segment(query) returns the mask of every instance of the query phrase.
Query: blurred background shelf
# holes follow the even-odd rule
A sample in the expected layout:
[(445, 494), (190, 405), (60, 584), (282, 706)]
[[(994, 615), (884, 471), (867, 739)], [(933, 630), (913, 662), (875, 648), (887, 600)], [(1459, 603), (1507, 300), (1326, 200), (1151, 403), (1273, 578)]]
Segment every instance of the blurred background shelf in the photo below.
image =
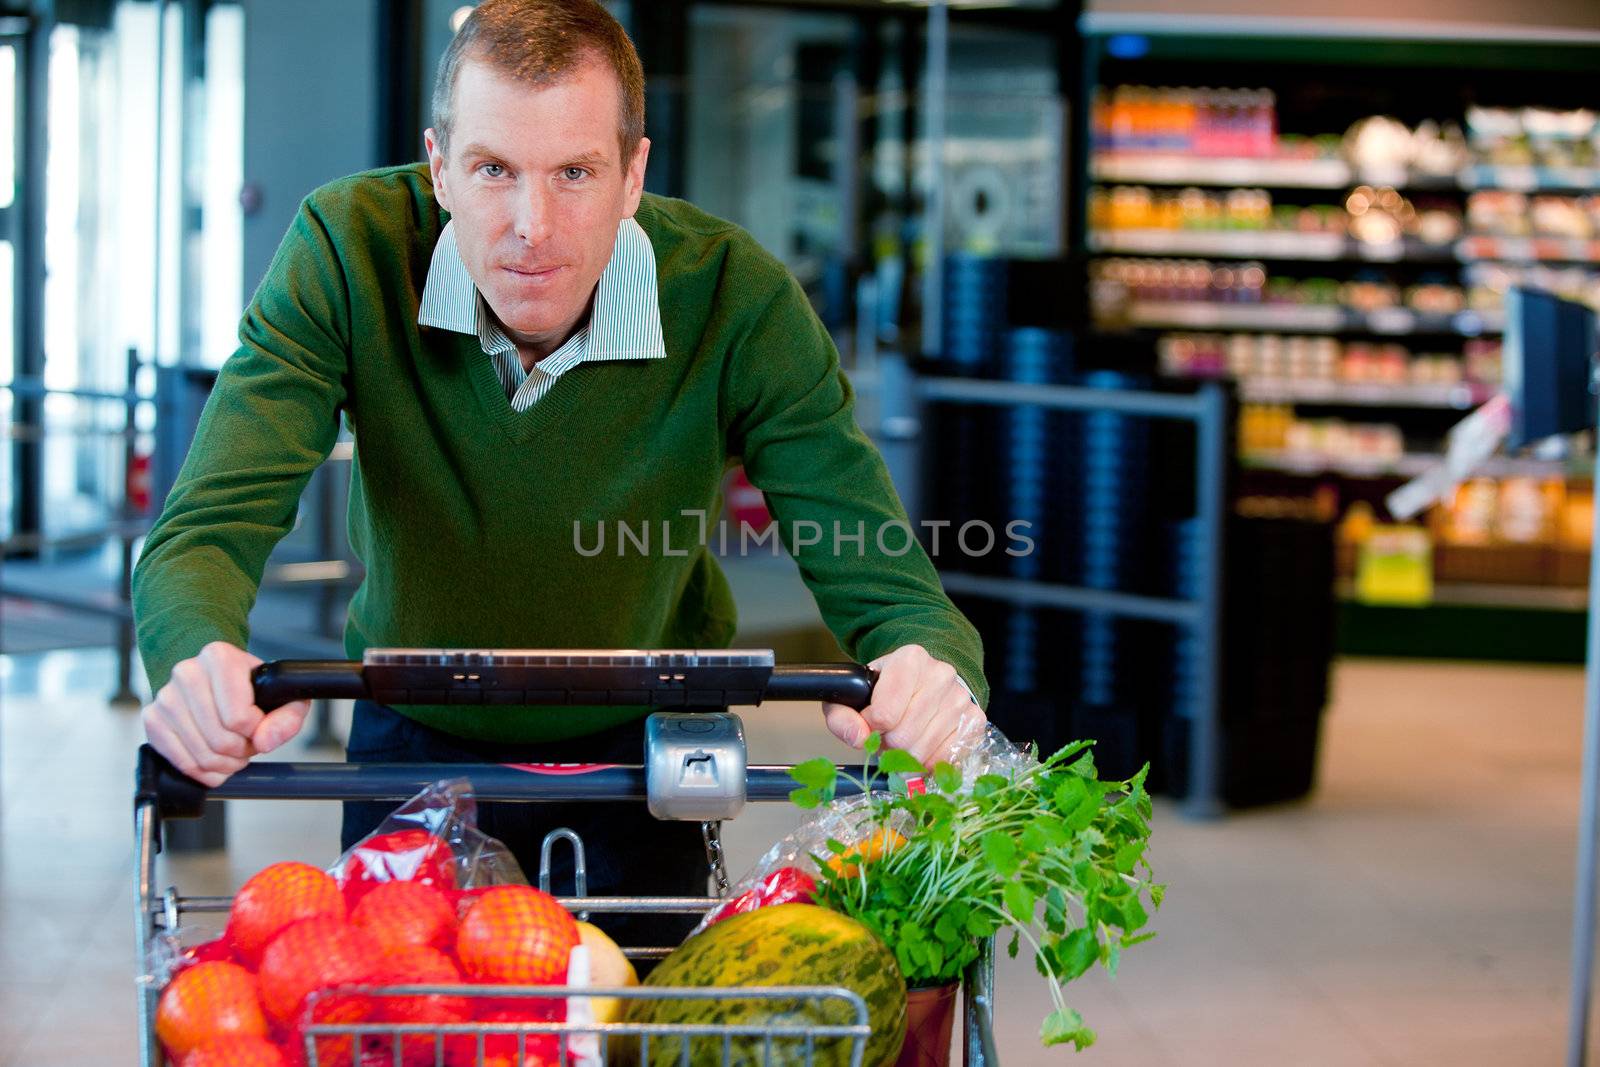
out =
[(1463, 411), (1476, 407), (1493, 395), (1493, 389), (1485, 385), (1469, 383), (1440, 384), (1386, 383), (1355, 383), (1310, 379), (1289, 379), (1247, 378), (1236, 383), (1239, 399), (1255, 403), (1294, 403), (1395, 408), (1445, 409)]
[(1393, 336), (1417, 333), (1447, 333), (1468, 337), (1500, 332), (1504, 326), (1503, 313), (1466, 311), (1447, 314), (1423, 313), (1404, 308), (1389, 308), (1366, 311), (1334, 306), (1224, 304), (1198, 301), (1141, 301), (1128, 305), (1128, 318), (1134, 325), (1156, 328), (1281, 331), (1315, 333), (1362, 332)]
[[(1493, 607), (1575, 612), (1587, 612), (1587, 587), (1463, 582), (1441, 582), (1434, 586), (1430, 605)], [(1347, 580), (1341, 580), (1336, 587), (1340, 602), (1363, 603), (1355, 594), (1353, 584)]]
[(1340, 189), (1350, 184), (1351, 169), (1343, 160), (1301, 160), (1241, 157), (1229, 158), (1207, 158), (1188, 155), (1138, 154), (1107, 154), (1095, 158), (1091, 173), (1095, 181), (1177, 185), (1258, 185), (1283, 188)]
[[(1393, 459), (1369, 459), (1358, 457), (1340, 457), (1282, 451), (1243, 454), (1240, 458), (1241, 465), (1250, 468), (1308, 475), (1331, 474), (1357, 478), (1412, 478), (1431, 470), (1441, 462), (1441, 455), (1433, 453), (1409, 453)], [(1569, 472), (1582, 473), (1585, 467), (1571, 468), (1565, 461), (1526, 458), (1494, 457), (1474, 471), (1474, 476), (1486, 478), (1536, 478), (1565, 477)]]
[(1091, 251), (1122, 255), (1197, 256), (1271, 260), (1445, 263), (1487, 260), (1521, 263), (1600, 263), (1600, 240), (1576, 238), (1470, 235), (1451, 243), (1431, 243), (1411, 238), (1381, 243), (1362, 241), (1340, 234), (1261, 230), (1117, 229), (1089, 235)]
[(1474, 164), (1449, 173), (1429, 173), (1402, 168), (1356, 167), (1341, 159), (1302, 159), (1235, 157), (1199, 157), (1188, 154), (1104, 154), (1095, 160), (1090, 173), (1095, 181), (1187, 186), (1233, 186), (1252, 185), (1276, 188), (1340, 190), (1361, 184), (1409, 189), (1580, 192), (1600, 187), (1600, 168)]

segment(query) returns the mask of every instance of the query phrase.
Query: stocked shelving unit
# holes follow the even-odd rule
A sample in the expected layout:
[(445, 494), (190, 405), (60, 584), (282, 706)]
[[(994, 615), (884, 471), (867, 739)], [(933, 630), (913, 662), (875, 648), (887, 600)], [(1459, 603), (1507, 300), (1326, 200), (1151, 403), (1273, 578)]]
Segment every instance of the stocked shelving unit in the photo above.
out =
[[(1153, 340), (1155, 370), (1171, 378), (1231, 378), (1240, 401), (1238, 494), (1333, 497), (1341, 517), (1353, 507), (1381, 517), (1384, 494), (1435, 464), (1448, 427), (1497, 391), (1497, 341), (1506, 324), (1497, 296), (1508, 283), (1531, 283), (1600, 303), (1600, 91), (1584, 73), (1600, 66), (1600, 39), (1519, 41), (1445, 33), (1434, 39), (1386, 40), (1380, 28), (1274, 20), (1147, 19), (1102, 14), (1084, 17), (1084, 158), (1073, 243), (1089, 264), (1092, 320), (1099, 334), (1130, 333)], [(1535, 548), (1569, 555), (1580, 532), (1565, 513), (1588, 513), (1592, 466), (1574, 459), (1513, 457), (1492, 462), (1479, 476), (1511, 506), (1542, 501), (1552, 509), (1537, 536), (1494, 518), (1470, 547), (1473, 581), (1451, 578), (1449, 548), (1461, 515), (1430, 515), (1426, 529), (1438, 540), (1433, 605), (1400, 607), (1358, 602), (1347, 568), (1339, 584), (1346, 649), (1448, 654), (1449, 647), (1384, 646), (1384, 637), (1415, 631), (1418, 611), (1467, 616), (1461, 627), (1484, 625), (1483, 612), (1540, 613), (1561, 637), (1548, 646), (1582, 658), (1581, 586), (1587, 567), (1528, 568), (1526, 557)], [(1495, 571), (1501, 544), (1519, 564)], [(1345, 569), (1357, 554), (1344, 544), (1340, 554)]]

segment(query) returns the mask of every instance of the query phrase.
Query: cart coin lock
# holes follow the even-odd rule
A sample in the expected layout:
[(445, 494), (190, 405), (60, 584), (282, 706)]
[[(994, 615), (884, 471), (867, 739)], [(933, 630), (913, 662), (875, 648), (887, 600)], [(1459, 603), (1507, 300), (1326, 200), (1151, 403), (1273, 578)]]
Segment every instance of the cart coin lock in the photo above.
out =
[(654, 817), (664, 820), (711, 822), (734, 819), (746, 801), (747, 751), (741, 719), (731, 712), (686, 713), (682, 712), (657, 712), (647, 718), (644, 744), (648, 809)]

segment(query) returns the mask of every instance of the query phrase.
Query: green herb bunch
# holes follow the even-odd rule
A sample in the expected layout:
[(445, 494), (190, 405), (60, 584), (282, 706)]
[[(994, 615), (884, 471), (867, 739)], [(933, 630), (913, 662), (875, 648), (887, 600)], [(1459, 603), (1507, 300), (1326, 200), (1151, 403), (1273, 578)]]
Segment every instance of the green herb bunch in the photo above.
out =
[[(1087, 740), (1067, 746), (1041, 762), (1005, 774), (984, 773), (968, 784), (955, 766), (939, 762), (924, 793), (908, 792), (903, 775), (921, 775), (924, 768), (907, 752), (887, 749), (878, 760), (877, 771), (895, 776), (891, 790), (868, 793), (859, 837), (893, 826), (908, 839), (876, 859), (830, 863), (830, 856), (813, 856), (819, 869), (817, 902), (862, 921), (894, 951), (909, 985), (937, 985), (956, 981), (979, 954), (980, 940), (1010, 928), (1009, 954), (1015, 957), (1024, 938), (1033, 950), (1036, 967), (1049, 984), (1054, 1009), (1041, 1026), (1045, 1046), (1072, 1042), (1079, 1051), (1092, 1043), (1095, 1035), (1063, 999), (1062, 986), (1099, 962), (1114, 976), (1123, 950), (1155, 935), (1139, 932), (1149, 919), (1144, 900), (1158, 908), (1166, 886), (1154, 882), (1146, 857), (1152, 804), (1144, 786), (1148, 765), (1127, 781), (1099, 781)], [(802, 808), (831, 804), (839, 771), (824, 757), (795, 766), (791, 773), (800, 786), (790, 796)], [(844, 776), (865, 790), (882, 738), (869, 736), (861, 779)], [(830, 838), (826, 847), (837, 857), (851, 851), (845, 843)]]

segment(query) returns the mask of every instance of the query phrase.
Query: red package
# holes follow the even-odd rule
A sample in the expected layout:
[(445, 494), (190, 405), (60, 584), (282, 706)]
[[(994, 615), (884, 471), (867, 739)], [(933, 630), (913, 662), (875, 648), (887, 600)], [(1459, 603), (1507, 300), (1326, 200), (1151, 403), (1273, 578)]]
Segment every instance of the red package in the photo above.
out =
[(744, 893), (725, 902), (709, 913), (702, 928), (708, 927), (734, 915), (753, 911), (763, 907), (786, 903), (812, 903), (817, 885), (810, 875), (796, 867), (789, 866), (777, 869)]
[(508, 848), (476, 827), (476, 805), (465, 779), (437, 782), (394, 810), (376, 830), (347, 850), (328, 871), (341, 886), (350, 909), (375, 885), (390, 881), (414, 881), (433, 886), (453, 899), (458, 891), (505, 884), (527, 884), (526, 878)]

